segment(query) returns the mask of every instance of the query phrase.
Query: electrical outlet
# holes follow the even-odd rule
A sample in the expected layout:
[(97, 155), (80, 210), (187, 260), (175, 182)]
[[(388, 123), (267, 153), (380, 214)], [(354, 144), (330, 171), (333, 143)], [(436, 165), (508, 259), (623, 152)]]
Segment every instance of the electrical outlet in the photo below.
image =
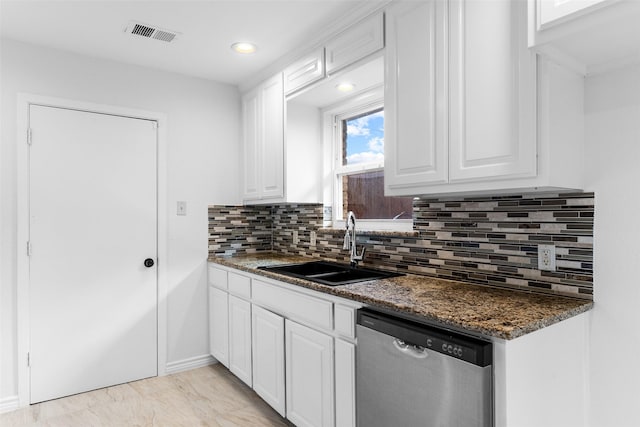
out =
[(184, 216), (186, 216), (187, 212), (186, 214), (187, 205), (186, 207), (186, 201), (177, 201), (177, 215)]
[(298, 245), (300, 241), (299, 238), (298, 232), (297, 230), (293, 230), (292, 234), (293, 238), (293, 243), (294, 245)]
[(310, 246), (315, 249), (316, 243), (317, 236), (315, 231), (311, 231), (310, 234)]
[(538, 269), (541, 270), (552, 271), (556, 271), (556, 250), (555, 245), (538, 245)]

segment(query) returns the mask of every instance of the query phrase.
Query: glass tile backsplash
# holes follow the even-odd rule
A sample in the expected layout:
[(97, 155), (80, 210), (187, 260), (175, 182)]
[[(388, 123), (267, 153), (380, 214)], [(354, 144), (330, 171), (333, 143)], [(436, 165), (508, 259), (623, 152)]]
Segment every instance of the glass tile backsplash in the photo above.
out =
[[(358, 243), (368, 247), (364, 265), (478, 284), (593, 299), (593, 241), (594, 193), (557, 194), (413, 200), (414, 233), (358, 232)], [(209, 206), (209, 256), (225, 256), (270, 251), (348, 262), (348, 253), (342, 249), (344, 230), (323, 228), (323, 207), (319, 204), (288, 204), (264, 206)], [(556, 248), (556, 272), (538, 270), (537, 248), (539, 244), (553, 244)]]

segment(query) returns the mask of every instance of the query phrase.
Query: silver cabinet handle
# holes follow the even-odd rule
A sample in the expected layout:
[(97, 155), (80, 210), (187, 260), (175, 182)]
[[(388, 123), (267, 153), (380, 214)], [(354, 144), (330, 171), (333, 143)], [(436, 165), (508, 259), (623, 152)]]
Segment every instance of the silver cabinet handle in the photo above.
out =
[(399, 351), (414, 358), (423, 359), (429, 356), (426, 348), (421, 346), (413, 345), (407, 343), (399, 339), (394, 339), (393, 346)]

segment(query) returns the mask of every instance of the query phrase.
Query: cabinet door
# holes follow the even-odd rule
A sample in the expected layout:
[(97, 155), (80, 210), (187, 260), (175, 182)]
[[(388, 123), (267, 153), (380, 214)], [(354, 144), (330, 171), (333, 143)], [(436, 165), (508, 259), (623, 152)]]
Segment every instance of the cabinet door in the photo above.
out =
[(298, 60), (289, 66), (284, 71), (284, 91), (286, 95), (290, 94), (310, 84), (323, 78), (325, 74), (324, 61), (324, 48), (319, 48)]
[(229, 370), (251, 387), (252, 385), (252, 365), (251, 342), (251, 304), (247, 301), (229, 295), (228, 305), (229, 309)]
[(538, 24), (538, 30), (543, 28), (552, 22), (576, 13), (581, 11), (585, 11), (595, 5), (607, 1), (610, 3), (617, 0), (536, 0)]
[(336, 427), (354, 427), (356, 424), (355, 375), (355, 345), (339, 339), (335, 339), (335, 376), (336, 380), (335, 389), (336, 415)]
[(284, 194), (284, 101), (282, 77), (281, 72), (263, 84), (261, 88), (260, 128), (261, 136), (261, 147), (259, 151), (261, 155), (260, 164), (260, 186), (261, 198), (282, 198)]
[(416, 195), (416, 187), (447, 182), (447, 129), (446, 44), (447, 40), (446, 15), (446, 3), (438, 1), (401, 2), (387, 10), (387, 42), (385, 76), (385, 195)]
[(338, 35), (327, 43), (325, 47), (326, 53), (326, 67), (327, 75), (347, 66), (383, 48), (384, 46), (384, 15), (381, 13), (370, 17), (356, 24)]
[(286, 340), (286, 362), (287, 418), (300, 427), (328, 427), (334, 425), (333, 344), (333, 339), (329, 336), (293, 322), (285, 320)]
[(254, 90), (243, 97), (242, 109), (243, 113), (243, 156), (244, 161), (243, 168), (243, 198), (246, 200), (256, 200), (260, 198), (259, 185), (259, 171), (258, 171), (260, 151), (260, 138), (259, 105), (259, 90)]
[(284, 318), (252, 304), (252, 343), (253, 365), (253, 387), (257, 394), (261, 397), (279, 413), (285, 417), (285, 377), (284, 340), (285, 336), (284, 325)]
[(209, 327), (210, 349), (210, 354), (226, 367), (229, 367), (229, 333), (228, 310), (228, 293), (212, 286), (209, 286)]
[(512, 177), (536, 176), (535, 78), (535, 54), (527, 49), (526, 2), (505, 0), (451, 0), (450, 4), (450, 90), (449, 181), (453, 182)]

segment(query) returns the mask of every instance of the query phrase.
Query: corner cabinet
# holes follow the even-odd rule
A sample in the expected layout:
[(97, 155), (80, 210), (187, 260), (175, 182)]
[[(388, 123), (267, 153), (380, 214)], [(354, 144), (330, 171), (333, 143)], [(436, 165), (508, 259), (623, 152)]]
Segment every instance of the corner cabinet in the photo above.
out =
[(284, 197), (284, 101), (282, 73), (279, 73), (244, 95), (242, 99), (243, 134), (243, 157), (244, 161), (243, 198), (245, 202), (268, 202), (273, 199), (280, 199)]
[[(387, 11), (387, 45), (385, 75), (385, 194), (393, 196), (415, 196), (435, 194), (465, 194), (523, 192), (545, 190), (578, 189), (582, 186), (582, 166), (574, 157), (581, 149), (581, 126), (573, 121), (562, 123), (563, 117), (552, 117), (553, 125), (539, 121), (548, 117), (538, 115), (537, 103), (555, 102), (581, 84), (581, 76), (575, 75), (570, 87), (546, 99), (537, 91), (540, 84), (537, 79), (537, 56), (527, 48), (527, 3), (504, 0), (452, 0), (448, 2), (432, 1), (394, 3)], [(581, 111), (580, 96), (573, 105), (565, 105), (572, 111)], [(541, 137), (539, 127), (546, 127), (553, 131)], [(564, 170), (559, 171), (550, 168), (564, 162)]]

